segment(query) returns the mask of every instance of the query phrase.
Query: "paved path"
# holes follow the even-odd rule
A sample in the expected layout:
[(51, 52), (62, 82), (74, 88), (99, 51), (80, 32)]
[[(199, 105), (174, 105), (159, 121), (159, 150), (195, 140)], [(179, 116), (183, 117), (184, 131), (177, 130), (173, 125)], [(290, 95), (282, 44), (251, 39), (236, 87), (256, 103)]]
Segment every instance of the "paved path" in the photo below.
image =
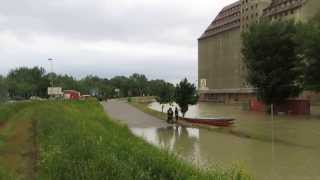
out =
[(133, 107), (125, 102), (123, 102), (115, 100), (110, 100), (107, 102), (102, 102), (102, 104), (105, 110), (110, 117), (123, 123), (128, 124), (129, 127), (140, 128), (145, 128), (154, 127), (158, 128), (170, 126), (167, 123), (162, 120), (161, 120), (143, 112)]

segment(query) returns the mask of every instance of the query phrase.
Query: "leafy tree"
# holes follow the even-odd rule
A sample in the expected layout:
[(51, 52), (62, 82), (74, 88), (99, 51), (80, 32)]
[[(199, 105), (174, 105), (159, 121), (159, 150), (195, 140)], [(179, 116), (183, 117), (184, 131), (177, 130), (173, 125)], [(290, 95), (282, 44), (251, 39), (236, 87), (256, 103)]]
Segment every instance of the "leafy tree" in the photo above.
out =
[(302, 53), (306, 63), (305, 76), (305, 85), (307, 90), (320, 91), (320, 12), (318, 15), (305, 24), (302, 25), (300, 31), (299, 35), (301, 44), (301, 47)]
[(133, 97), (134, 96), (143, 96), (147, 94), (147, 90), (148, 80), (145, 75), (136, 73), (135, 73), (129, 77), (130, 83), (130, 89)]
[(37, 86), (38, 86), (38, 91), (37, 96), (44, 98), (47, 98), (48, 96), (48, 91), (47, 93), (48, 88), (50, 85), (50, 81), (47, 76), (43, 76), (43, 77), (39, 79)]
[(272, 22), (262, 22), (252, 25), (247, 32), (243, 33), (243, 46), (242, 53), (247, 67), (248, 73), (247, 79), (250, 84), (256, 88), (258, 98), (268, 105), (275, 103), (279, 103), (288, 98), (297, 96), (302, 90), (303, 85), (302, 80), (303, 74), (302, 61), (301, 56), (298, 55), (298, 49), (299, 45), (296, 40), (297, 28), (296, 24), (292, 21)]
[(164, 81), (160, 81), (160, 84), (155, 87), (158, 89), (156, 93), (155, 92), (157, 102), (159, 102), (162, 106), (162, 111), (163, 113), (164, 105), (164, 104), (173, 102), (174, 92), (174, 86), (170, 83), (168, 83)]
[(150, 80), (148, 84), (148, 89), (149, 95), (154, 96), (158, 96), (159, 92), (160, 92), (159, 87), (166, 81), (160, 80), (156, 79), (158, 80)]
[[(78, 82), (74, 77), (66, 75), (58, 75), (54, 76), (54, 86), (62, 87), (65, 90), (79, 90), (79, 84)], [(49, 76), (50, 78), (50, 75)]]
[(43, 68), (36, 67), (32, 68), (22, 67), (10, 71), (7, 77), (8, 85), (8, 89), (10, 97), (15, 98), (22, 98), (27, 99), (31, 97), (32, 96), (37, 96), (44, 97), (47, 93), (47, 88), (49, 83), (48, 83), (46, 79), (44, 79), (45, 71)]
[(88, 76), (78, 82), (80, 83), (81, 91), (83, 93), (89, 94), (98, 98), (99, 99), (105, 99), (113, 96), (114, 94), (114, 87), (112, 87), (107, 79), (102, 79), (96, 76)]
[(0, 75), (0, 103), (6, 100), (7, 99), (8, 91), (7, 87), (6, 80), (3, 76)]
[[(23, 67), (11, 70), (7, 77), (7, 78), (0, 77), (0, 96), (2, 97), (3, 92), (8, 92), (11, 98), (18, 99), (27, 99), (33, 96), (47, 97), (47, 89), (50, 85), (50, 81), (54, 80), (54, 86), (62, 87), (64, 90), (69, 89), (79, 90), (83, 94), (90, 94), (100, 99), (105, 99), (111, 97), (118, 96), (114, 89), (120, 89), (120, 97), (128, 97), (129, 95), (140, 96), (152, 94), (158, 96), (164, 99), (164, 92), (168, 91), (173, 95), (173, 85), (161, 80), (149, 81), (148, 80), (145, 75), (136, 73), (129, 77), (122, 76), (118, 76), (111, 79), (110, 80), (101, 78), (97, 76), (87, 76), (80, 80), (78, 80), (71, 76), (65, 75), (60, 75), (53, 73), (45, 74), (45, 70), (42, 68), (36, 67), (32, 68)], [(2, 85), (6, 81), (7, 86)]]
[(119, 89), (120, 91), (120, 97), (127, 97), (129, 94), (130, 85), (129, 80), (127, 77), (123, 76), (117, 76), (109, 80), (110, 85), (116, 89)]
[(194, 84), (189, 83), (187, 79), (186, 78), (183, 80), (178, 84), (177, 85), (175, 91), (175, 102), (179, 105), (181, 112), (183, 115), (184, 118), (186, 112), (188, 111), (189, 105), (193, 105), (197, 103), (198, 97), (196, 88)]

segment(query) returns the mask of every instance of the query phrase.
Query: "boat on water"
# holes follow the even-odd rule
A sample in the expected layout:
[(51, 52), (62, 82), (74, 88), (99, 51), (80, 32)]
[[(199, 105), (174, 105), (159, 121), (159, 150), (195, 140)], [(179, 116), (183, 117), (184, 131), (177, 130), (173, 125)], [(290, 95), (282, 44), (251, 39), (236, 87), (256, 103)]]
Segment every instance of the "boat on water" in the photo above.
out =
[(195, 124), (203, 124), (207, 125), (216, 126), (227, 127), (232, 125), (233, 124), (234, 124), (235, 119), (231, 118), (218, 117), (214, 118), (194, 118), (186, 117), (188, 118), (182, 118), (187, 122)]

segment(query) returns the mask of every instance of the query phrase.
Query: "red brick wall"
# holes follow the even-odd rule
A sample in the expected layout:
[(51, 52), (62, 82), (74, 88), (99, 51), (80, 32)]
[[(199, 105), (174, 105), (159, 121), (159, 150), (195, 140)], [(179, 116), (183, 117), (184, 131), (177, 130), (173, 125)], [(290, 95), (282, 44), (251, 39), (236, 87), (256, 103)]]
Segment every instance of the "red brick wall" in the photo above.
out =
[(263, 112), (266, 111), (266, 106), (265, 104), (261, 102), (256, 99), (252, 99), (250, 102), (250, 110), (253, 111)]
[(283, 112), (287, 114), (298, 115), (306, 115), (310, 114), (310, 101), (308, 100), (287, 100), (285, 103), (275, 106), (275, 113)]
[[(274, 113), (277, 114), (282, 113), (294, 115), (306, 115), (310, 114), (310, 101), (308, 100), (288, 100), (284, 102), (285, 103), (275, 105), (274, 108)], [(250, 102), (250, 110), (255, 111), (264, 111), (266, 110), (266, 106), (264, 103), (260, 102), (255, 99), (252, 99)]]

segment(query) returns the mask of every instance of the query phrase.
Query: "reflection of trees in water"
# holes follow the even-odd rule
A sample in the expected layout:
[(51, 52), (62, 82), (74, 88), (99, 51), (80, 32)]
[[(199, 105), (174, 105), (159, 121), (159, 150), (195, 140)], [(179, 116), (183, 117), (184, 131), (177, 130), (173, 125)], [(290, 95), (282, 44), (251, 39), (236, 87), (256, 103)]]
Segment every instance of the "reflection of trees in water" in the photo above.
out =
[(161, 128), (157, 129), (157, 133), (160, 146), (166, 149), (172, 150), (172, 145), (171, 145), (174, 138), (174, 132), (173, 127), (169, 126), (171, 127)]
[(171, 150), (175, 152), (181, 156), (194, 160), (198, 154), (195, 153), (199, 153), (196, 147), (197, 143), (197, 138), (195, 137), (191, 137), (186, 127), (178, 126), (169, 126), (171, 127), (161, 128), (157, 129), (158, 136), (160, 145), (165, 148)]

